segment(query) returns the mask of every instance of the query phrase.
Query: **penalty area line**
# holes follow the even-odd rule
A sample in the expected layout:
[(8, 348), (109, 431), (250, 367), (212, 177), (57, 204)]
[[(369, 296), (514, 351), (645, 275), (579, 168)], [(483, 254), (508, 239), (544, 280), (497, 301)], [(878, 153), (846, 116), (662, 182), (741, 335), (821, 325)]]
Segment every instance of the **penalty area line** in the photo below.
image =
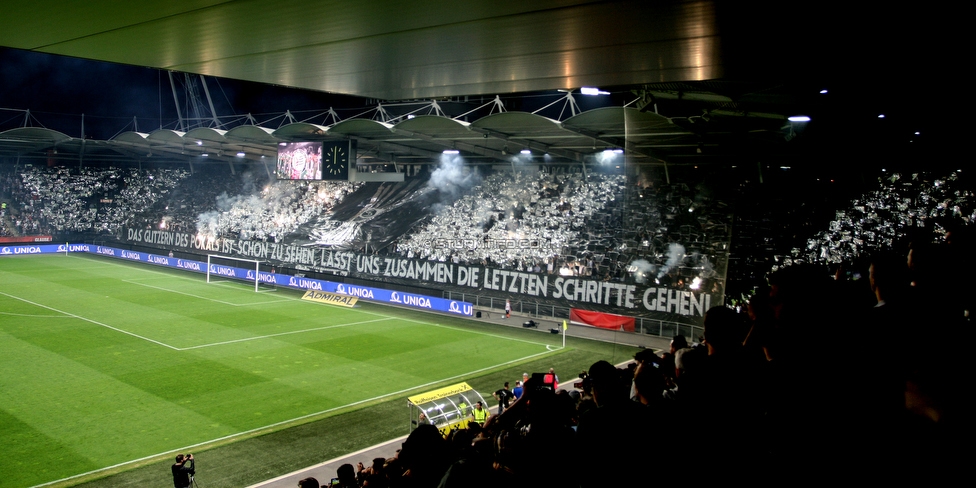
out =
[(1, 295), (52, 311), (57, 312), (69, 317), (75, 318), (134, 337), (174, 350), (180, 350), (178, 348), (162, 342), (155, 340), (127, 331), (75, 314), (64, 311), (9, 294), (0, 291)]
[[(204, 274), (202, 272), (198, 274), (187, 274), (187, 270), (182, 270), (183, 272), (178, 268), (170, 268), (143, 262), (135, 261), (114, 262), (107, 258), (82, 253), (79, 255), (73, 255), (69, 257), (81, 260), (94, 260), (104, 265), (108, 265), (130, 270), (137, 270), (141, 273), (150, 273), (177, 279), (189, 281), (195, 283), (206, 283)], [(247, 281), (224, 280), (210, 284), (225, 287), (236, 284), (245, 285)], [(149, 265), (145, 267), (133, 266), (138, 264)]]
[[(395, 316), (377, 312), (362, 310), (358, 310), (359, 313), (392, 319), (451, 330), (472, 334), (519, 342), (536, 345), (543, 345), (548, 346), (546, 343), (534, 341), (474, 330), (470, 330), (459, 326), (445, 325), (427, 321)], [(338, 305), (316, 302), (311, 302), (297, 298), (285, 298), (288, 300), (317, 305), (324, 305), (332, 307), (339, 307)], [(367, 302), (372, 303), (382, 306), (390, 306), (380, 302)], [(424, 313), (424, 310), (417, 309), (416, 312)], [(466, 317), (457, 317), (460, 318), (468, 318)]]
[(25, 317), (32, 318), (74, 318), (67, 315), (44, 315), (30, 314), (26, 314), (7, 312), (0, 312), (0, 315), (11, 316)]
[(537, 357), (550, 353), (546, 351), (515, 359), (494, 365), (403, 389), (393, 392), (308, 414), (290, 419), (277, 422), (264, 426), (174, 449), (105, 467), (37, 485), (32, 488), (38, 488), (72, 480), (137, 463), (171, 455), (175, 453), (193, 450), (212, 444), (248, 435), (330, 413), (343, 409), (390, 398), (423, 388), (450, 381)]
[(212, 343), (180, 348), (178, 350), (183, 351), (208, 347), (236, 343), (282, 336), (329, 329), (371, 323), (390, 320), (390, 318), (381, 318), (379, 319), (332, 325), (300, 330), (284, 332), (269, 335), (257, 336), (233, 340)]
[(147, 284), (131, 280), (122, 280), (123, 282), (167, 292), (188, 296), (195, 298), (214, 302), (229, 306), (238, 307), (274, 303), (285, 302), (289, 301), (280, 299), (260, 302), (251, 302), (243, 304), (238, 304), (216, 299), (206, 297), (189, 293)]

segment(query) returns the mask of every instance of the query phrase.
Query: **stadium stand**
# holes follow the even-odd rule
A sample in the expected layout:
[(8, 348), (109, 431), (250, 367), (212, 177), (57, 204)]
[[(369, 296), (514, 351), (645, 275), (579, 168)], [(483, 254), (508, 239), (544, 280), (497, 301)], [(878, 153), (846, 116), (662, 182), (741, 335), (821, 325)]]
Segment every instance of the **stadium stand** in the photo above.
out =
[[(527, 385), (527, 394), (501, 415), (442, 438), (430, 425), (417, 427), (394, 458), (372, 461), (358, 470), (358, 486), (559, 485), (615, 485), (647, 482), (648, 470), (636, 468), (649, 459), (663, 469), (653, 471), (656, 482), (679, 481), (675, 467), (692, 455), (705, 468), (701, 476), (727, 479), (742, 466), (761, 465), (774, 477), (816, 468), (831, 476), (854, 468), (863, 452), (872, 452), (887, 473), (914, 473), (939, 459), (954, 459), (959, 451), (953, 432), (968, 430), (971, 402), (959, 390), (965, 368), (961, 356), (932, 349), (909, 354), (909, 337), (934, 319), (945, 336), (969, 342), (972, 301), (964, 282), (974, 269), (969, 228), (963, 225), (973, 220), (972, 193), (960, 186), (957, 174), (942, 178), (892, 175), (879, 180), (880, 188), (856, 199), (801, 249), (795, 249), (770, 277), (770, 288), (759, 289), (739, 312), (714, 306), (704, 318), (704, 343), (674, 353), (675, 374), (663, 374), (664, 358), (645, 354), (630, 368), (616, 368), (602, 361), (592, 365), (580, 390), (550, 392)], [(494, 171), (449, 204), (432, 208), (425, 220), (385, 250), (396, 255), (451, 262), (486, 262), (511, 269), (623, 279), (636, 259), (648, 260), (652, 274), (669, 266), (667, 248), (675, 242), (687, 246), (675, 268), (690, 255), (706, 255), (729, 240), (727, 205), (686, 184), (629, 185), (623, 175)], [(108, 236), (126, 227), (164, 227), (260, 240), (293, 239), (365, 186), (361, 184), (280, 182), (211, 170), (194, 173), (176, 169), (88, 168), (80, 169), (28, 167), (0, 177), (3, 201), (11, 203), (0, 219), (4, 234), (80, 232)], [(903, 277), (904, 294), (880, 294), (882, 278), (829, 277), (822, 267), (893, 250), (904, 258), (912, 229), (930, 229), (945, 242), (934, 245), (915, 237), (913, 262), (887, 260), (885, 265), (905, 268), (885, 275)], [(552, 242), (554, 248), (502, 249), (475, 246), (462, 253), (421, 245), (437, 240), (473, 242), (507, 238), (513, 233), (525, 239)], [(834, 330), (875, 330), (874, 345), (856, 350), (825, 347), (814, 338), (826, 322)], [(578, 461), (574, 470), (552, 469), (569, 454)], [(680, 285), (685, 276), (678, 272), (654, 275)], [(761, 214), (749, 231), (763, 234)], [(838, 380), (839, 370), (855, 371), (854, 376)], [(829, 449), (831, 462), (822, 462), (824, 449)]]

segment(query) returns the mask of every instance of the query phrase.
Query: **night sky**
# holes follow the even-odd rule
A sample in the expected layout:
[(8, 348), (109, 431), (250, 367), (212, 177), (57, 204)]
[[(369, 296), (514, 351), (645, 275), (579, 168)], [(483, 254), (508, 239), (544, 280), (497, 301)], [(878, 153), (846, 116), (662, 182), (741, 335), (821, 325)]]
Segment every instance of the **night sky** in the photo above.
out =
[[(29, 110), (36, 120), (31, 123), (61, 131), (72, 137), (80, 137), (81, 114), (85, 114), (85, 131), (88, 138), (107, 139), (124, 130), (132, 130), (132, 121), (135, 116), (140, 132), (150, 132), (161, 127), (176, 128), (177, 114), (167, 71), (37, 53), (0, 47), (0, 131), (22, 126), (24, 117), (22, 110)], [(310, 116), (317, 110), (326, 110), (331, 106), (353, 109), (365, 107), (365, 99), (212, 77), (208, 77), (207, 82), (217, 113), (223, 115), (252, 113), (259, 122), (288, 110), (298, 112), (295, 117)], [(178, 72), (174, 77), (180, 84), (184, 78)], [(177, 89), (181, 99), (183, 90)]]

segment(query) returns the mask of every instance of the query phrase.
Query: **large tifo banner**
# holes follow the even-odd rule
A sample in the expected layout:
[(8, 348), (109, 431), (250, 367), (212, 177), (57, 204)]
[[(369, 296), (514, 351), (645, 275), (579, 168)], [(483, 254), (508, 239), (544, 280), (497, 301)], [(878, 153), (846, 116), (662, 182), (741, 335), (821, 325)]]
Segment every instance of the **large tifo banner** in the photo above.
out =
[(508, 298), (530, 300), (573, 307), (584, 303), (590, 308), (623, 314), (637, 315), (676, 322), (700, 324), (706, 311), (713, 305), (721, 305), (723, 296), (721, 287), (713, 292), (672, 288), (664, 285), (608, 281), (593, 277), (569, 276), (498, 269), (484, 266), (380, 256), (268, 242), (208, 237), (193, 234), (159, 230), (126, 229), (126, 242), (142, 245), (150, 245), (166, 249), (182, 248), (264, 261), (311, 270), (376, 281), (410, 285), (428, 283), (442, 289), (458, 293), (485, 294)]
[[(293, 276), (277, 273), (259, 272), (257, 278), (260, 282), (299, 289), (321, 291), (380, 302), (465, 316), (473, 316), (473, 307), (471, 303), (377, 288), (345, 284)], [(207, 272), (207, 263), (198, 261), (170, 257), (109, 247), (84, 244), (60, 244), (56, 245), (16, 246), (0, 247), (0, 256), (7, 255), (41, 254), (83, 252), (203, 273)], [(211, 275), (254, 282), (256, 270), (215, 264), (210, 264), (209, 270)]]

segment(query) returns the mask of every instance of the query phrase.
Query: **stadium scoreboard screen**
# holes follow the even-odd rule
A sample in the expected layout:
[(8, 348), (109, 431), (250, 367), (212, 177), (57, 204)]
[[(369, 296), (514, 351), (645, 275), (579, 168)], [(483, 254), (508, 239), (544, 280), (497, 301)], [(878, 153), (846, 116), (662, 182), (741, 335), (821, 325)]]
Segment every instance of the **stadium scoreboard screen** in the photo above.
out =
[(292, 142), (279, 144), (276, 173), (277, 179), (292, 180), (336, 180), (347, 181), (349, 177), (349, 166), (351, 158), (351, 149), (349, 141), (325, 141), (323, 142)]

